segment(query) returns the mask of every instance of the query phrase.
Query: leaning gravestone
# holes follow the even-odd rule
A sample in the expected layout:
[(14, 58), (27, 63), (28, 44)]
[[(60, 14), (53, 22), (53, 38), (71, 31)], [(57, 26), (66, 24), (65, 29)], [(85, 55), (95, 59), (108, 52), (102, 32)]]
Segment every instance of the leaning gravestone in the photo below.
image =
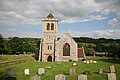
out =
[(45, 73), (45, 69), (43, 68), (39, 68), (38, 70), (38, 74), (44, 74)]
[(9, 76), (15, 76), (16, 73), (16, 69), (14, 68), (7, 68), (6, 71), (6, 75)]
[(109, 73), (108, 76), (108, 80), (116, 80), (116, 74), (114, 73)]
[(74, 76), (75, 74), (76, 76), (76, 69), (74, 68), (70, 68), (69, 72), (70, 70), (70, 75)]
[(30, 76), (30, 80), (41, 80), (41, 77), (36, 75), (35, 75), (31, 77)]
[(61, 74), (57, 74), (59, 75), (55, 75), (55, 80), (65, 80), (65, 75)]
[(25, 75), (29, 75), (29, 69), (25, 69), (24, 72)]
[(101, 68), (99, 69), (98, 70), (99, 74), (102, 74), (103, 73), (103, 69)]
[(87, 75), (84, 75), (82, 74), (78, 76), (78, 80), (87, 80)]
[(110, 71), (111, 73), (115, 73), (115, 69), (114, 65), (111, 65), (110, 67)]

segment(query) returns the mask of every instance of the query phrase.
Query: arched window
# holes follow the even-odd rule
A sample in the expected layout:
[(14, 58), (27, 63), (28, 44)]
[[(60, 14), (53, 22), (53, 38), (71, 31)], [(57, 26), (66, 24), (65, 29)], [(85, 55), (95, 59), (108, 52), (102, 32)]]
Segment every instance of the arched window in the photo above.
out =
[(51, 24), (47, 23), (47, 30), (50, 30), (50, 25)]
[(67, 42), (65, 45), (64, 43), (63, 50), (63, 56), (70, 56), (70, 46)]
[(54, 24), (52, 22), (51, 26), (51, 30), (54, 30)]

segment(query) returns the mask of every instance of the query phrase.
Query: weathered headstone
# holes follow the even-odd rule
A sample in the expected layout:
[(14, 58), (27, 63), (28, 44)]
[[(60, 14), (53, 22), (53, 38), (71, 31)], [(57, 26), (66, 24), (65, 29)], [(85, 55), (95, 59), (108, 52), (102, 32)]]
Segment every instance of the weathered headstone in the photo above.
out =
[(16, 73), (16, 69), (14, 68), (7, 68), (6, 71), (6, 75), (9, 76), (15, 76)]
[(25, 75), (29, 75), (29, 69), (25, 69), (24, 72)]
[(93, 61), (94, 64), (98, 63), (96, 62), (98, 61)]
[(102, 74), (103, 73), (103, 69), (101, 68), (99, 69), (98, 70), (99, 74)]
[(114, 65), (111, 65), (110, 67), (110, 71), (111, 73), (115, 73), (115, 69)]
[(86, 62), (88, 65), (90, 63), (88, 59)]
[(90, 60), (90, 63), (93, 63), (93, 60)]
[(55, 75), (55, 80), (65, 80), (65, 75), (61, 74), (57, 74), (59, 75)]
[(74, 76), (75, 74), (76, 76), (76, 69), (74, 68), (70, 68), (69, 72), (70, 70), (70, 75)]
[(36, 75), (32, 76), (31, 75), (30, 80), (41, 80), (41, 77)]
[(45, 69), (43, 68), (39, 68), (38, 70), (38, 74), (44, 74), (45, 73)]
[(84, 75), (82, 74), (78, 76), (78, 80), (87, 80), (87, 75)]
[(116, 80), (116, 74), (114, 73), (109, 73), (108, 76), (108, 80)]
[(73, 66), (77, 66), (77, 63), (73, 63)]
[(84, 63), (88, 62), (84, 60), (83, 63)]

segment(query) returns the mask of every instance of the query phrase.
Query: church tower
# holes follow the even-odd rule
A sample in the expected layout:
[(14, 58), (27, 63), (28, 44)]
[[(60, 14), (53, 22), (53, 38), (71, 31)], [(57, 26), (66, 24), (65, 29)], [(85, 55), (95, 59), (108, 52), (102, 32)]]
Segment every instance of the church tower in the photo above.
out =
[(39, 56), (39, 60), (42, 61), (46, 61), (44, 62), (51, 61), (55, 61), (55, 42), (57, 41), (58, 35), (58, 18), (55, 18), (52, 13), (49, 13), (47, 17), (46, 18), (42, 18), (42, 34), (40, 47)]

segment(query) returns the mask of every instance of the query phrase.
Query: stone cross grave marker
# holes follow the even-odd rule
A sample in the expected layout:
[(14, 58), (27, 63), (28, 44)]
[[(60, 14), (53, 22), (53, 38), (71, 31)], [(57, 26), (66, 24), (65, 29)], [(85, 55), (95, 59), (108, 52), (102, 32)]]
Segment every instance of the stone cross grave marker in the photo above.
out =
[(78, 76), (78, 80), (87, 80), (87, 75), (84, 75), (82, 74)]
[(65, 80), (65, 75), (61, 74), (57, 74), (59, 75), (55, 75), (55, 80)]
[(114, 65), (111, 65), (110, 67), (110, 71), (111, 73), (115, 73), (115, 69)]
[(7, 68), (6, 71), (6, 75), (9, 76), (15, 76), (16, 73), (16, 69), (14, 68)]
[(24, 72), (25, 75), (29, 75), (29, 69), (25, 69)]
[(114, 73), (109, 73), (108, 76), (108, 80), (116, 80), (116, 74)]
[(103, 73), (103, 69), (101, 68), (99, 69), (98, 70), (99, 74), (102, 74)]
[(75, 74), (76, 76), (76, 69), (74, 68), (70, 68), (69, 72), (70, 70), (70, 75), (74, 76)]
[(38, 74), (44, 74), (45, 73), (45, 69), (43, 68), (39, 68), (38, 70)]
[(41, 80), (41, 77), (36, 75), (32, 76), (31, 75), (30, 80)]

